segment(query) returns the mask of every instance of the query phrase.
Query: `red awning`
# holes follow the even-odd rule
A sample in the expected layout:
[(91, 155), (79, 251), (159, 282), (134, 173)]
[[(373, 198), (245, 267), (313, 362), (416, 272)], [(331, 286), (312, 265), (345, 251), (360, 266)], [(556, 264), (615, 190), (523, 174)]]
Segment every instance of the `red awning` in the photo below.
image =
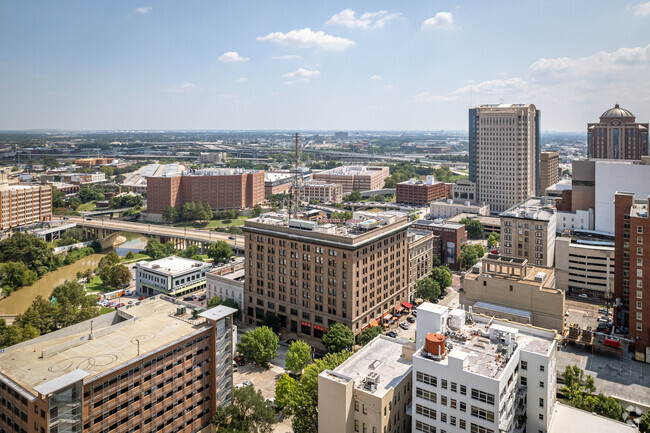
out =
[(308, 327), (311, 327), (311, 324), (309, 322), (301, 321), (301, 325)]
[(410, 303), (406, 302), (402, 302), (402, 306), (403, 306), (408, 309), (411, 309), (412, 307), (412, 305)]
[(323, 327), (318, 325), (314, 325), (314, 328), (315, 330), (324, 331), (324, 328)]
[(397, 312), (402, 312), (405, 308), (402, 306), (398, 306), (396, 309)]
[(373, 320), (375, 321), (370, 322), (369, 326), (371, 327), (375, 326), (379, 326), (379, 324), (377, 320)]

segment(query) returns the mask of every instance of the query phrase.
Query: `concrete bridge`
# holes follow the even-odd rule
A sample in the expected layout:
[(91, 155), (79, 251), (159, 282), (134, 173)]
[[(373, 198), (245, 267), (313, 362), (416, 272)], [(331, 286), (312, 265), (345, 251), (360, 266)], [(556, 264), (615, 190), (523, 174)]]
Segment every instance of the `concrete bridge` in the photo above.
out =
[(210, 244), (220, 241), (226, 241), (236, 252), (243, 253), (244, 249), (244, 235), (234, 235), (204, 230), (181, 228), (153, 224), (129, 222), (110, 219), (96, 219), (76, 217), (68, 217), (68, 221), (84, 229), (85, 233), (89, 238), (94, 237), (98, 238), (104, 247), (109, 248), (114, 245), (120, 233), (125, 232), (139, 234), (156, 239), (163, 243), (171, 242), (177, 250), (182, 250), (196, 244), (201, 252), (206, 251)]

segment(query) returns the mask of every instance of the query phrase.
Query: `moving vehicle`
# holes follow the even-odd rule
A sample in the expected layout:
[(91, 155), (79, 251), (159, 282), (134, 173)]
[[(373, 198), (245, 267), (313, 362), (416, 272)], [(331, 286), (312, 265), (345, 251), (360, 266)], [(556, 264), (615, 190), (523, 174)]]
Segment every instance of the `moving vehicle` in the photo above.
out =
[(207, 295), (205, 294), (201, 295), (198, 299), (199, 301), (203, 301), (207, 299)]

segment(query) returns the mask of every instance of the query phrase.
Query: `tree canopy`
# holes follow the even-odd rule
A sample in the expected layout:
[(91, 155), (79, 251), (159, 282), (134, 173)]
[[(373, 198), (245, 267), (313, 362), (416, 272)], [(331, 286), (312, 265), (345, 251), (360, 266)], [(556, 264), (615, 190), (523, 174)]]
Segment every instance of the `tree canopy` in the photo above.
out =
[(217, 433), (270, 433), (273, 429), (273, 425), (276, 421), (274, 409), (267, 404), (260, 390), (255, 390), (254, 386), (250, 385), (234, 390), (233, 395), (233, 404), (225, 407), (218, 407), (213, 420), (213, 424), (217, 427)]
[(58, 268), (59, 263), (53, 254), (53, 249), (48, 243), (34, 235), (22, 233), (17, 233), (12, 236), (0, 241), (0, 263), (11, 262), (22, 262), (31, 270), (37, 273), (39, 277), (50, 271)]
[(470, 239), (482, 239), (483, 237), (484, 229), (482, 223), (478, 219), (474, 219), (462, 218), (460, 221), (461, 224), (464, 224)]
[(357, 190), (353, 190), (345, 197), (345, 201), (358, 202), (363, 199), (359, 191)]
[(212, 244), (211, 244), (206, 253), (208, 257), (212, 258), (215, 263), (223, 262), (229, 260), (234, 254), (233, 250), (226, 241), (218, 241)]
[(562, 373), (564, 381), (564, 385), (561, 389), (561, 391), (570, 404), (577, 408), (591, 412), (613, 419), (620, 421), (624, 421), (627, 417), (627, 413), (618, 400), (610, 396), (605, 396), (601, 393), (595, 396), (596, 388), (593, 377), (587, 374), (577, 366), (566, 366), (565, 371)]
[(441, 290), (438, 282), (428, 277), (425, 277), (417, 282), (416, 287), (416, 297), (421, 298), (427, 301), (431, 302), (435, 302), (438, 298), (441, 293)]
[(286, 367), (291, 371), (299, 375), (307, 365), (312, 361), (311, 348), (307, 343), (301, 340), (298, 340), (291, 343), (286, 355)]
[(277, 352), (279, 339), (272, 329), (266, 326), (262, 326), (248, 331), (241, 336), (240, 342), (237, 346), (238, 352), (248, 361), (255, 363), (264, 367), (268, 367), (270, 360), (277, 356)]
[(172, 243), (163, 244), (156, 239), (149, 239), (145, 248), (144, 253), (150, 257), (155, 260), (173, 255), (176, 251)]
[(382, 333), (380, 326), (372, 326), (367, 328), (359, 334), (357, 336), (357, 343), (362, 346), (364, 346), (374, 339), (374, 338)]
[(322, 342), (326, 349), (331, 353), (340, 352), (344, 350), (350, 350), (354, 344), (354, 335), (352, 329), (341, 323), (336, 323), (329, 328), (329, 329), (322, 337)]
[(450, 270), (447, 266), (437, 266), (431, 271), (430, 278), (434, 281), (438, 283), (440, 290), (443, 290), (452, 285), (452, 278)]
[(485, 248), (480, 244), (469, 245), (469, 244), (462, 247), (459, 255), (458, 260), (462, 268), (466, 269), (471, 267), (479, 261), (485, 254)]
[(488, 237), (487, 243), (488, 247), (488, 248), (493, 249), (497, 247), (499, 245), (500, 241), (500, 236), (497, 232), (492, 232)]

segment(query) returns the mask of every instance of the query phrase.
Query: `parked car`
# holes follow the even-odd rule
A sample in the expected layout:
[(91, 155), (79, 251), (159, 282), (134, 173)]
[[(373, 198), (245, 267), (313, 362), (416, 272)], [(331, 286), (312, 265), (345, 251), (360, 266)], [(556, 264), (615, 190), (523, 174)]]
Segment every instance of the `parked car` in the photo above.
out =
[(145, 296), (141, 296), (137, 299), (140, 301), (144, 300), (145, 299), (147, 298)]
[(398, 336), (397, 332), (393, 331), (391, 331), (386, 334), (388, 337), (395, 338)]
[(275, 403), (275, 398), (273, 397), (269, 397), (271, 398), (266, 398), (265, 401), (266, 406), (271, 408), (275, 410), (278, 410), (278, 406)]
[(228, 239), (230, 240), (234, 240), (237, 239), (233, 236), (229, 236)]
[(192, 301), (193, 299), (193, 297), (191, 296), (187, 296), (183, 298), (183, 301)]
[(133, 305), (134, 304), (134, 300), (130, 300), (128, 303), (128, 305)]
[(411, 323), (415, 323), (415, 321), (416, 321), (414, 317), (410, 316), (406, 318), (406, 320)]
[(414, 310), (412, 313), (413, 316), (417, 317), (417, 310)]
[(565, 317), (568, 317), (570, 314), (568, 310), (565, 312)]
[(578, 296), (579, 298), (588, 299), (588, 295), (583, 293), (584, 294), (579, 294)]
[(207, 295), (205, 294), (201, 295), (198, 299), (199, 301), (203, 301), (207, 299)]
[(409, 327), (407, 323), (405, 322), (401, 322), (399, 325), (399, 327), (405, 330), (408, 330)]
[(603, 309), (602, 307), (598, 309), (598, 313), (607, 315), (608, 313), (608, 309), (604, 308)]
[(252, 383), (249, 381), (243, 381), (235, 386), (236, 389), (240, 389), (248, 386), (252, 386)]

